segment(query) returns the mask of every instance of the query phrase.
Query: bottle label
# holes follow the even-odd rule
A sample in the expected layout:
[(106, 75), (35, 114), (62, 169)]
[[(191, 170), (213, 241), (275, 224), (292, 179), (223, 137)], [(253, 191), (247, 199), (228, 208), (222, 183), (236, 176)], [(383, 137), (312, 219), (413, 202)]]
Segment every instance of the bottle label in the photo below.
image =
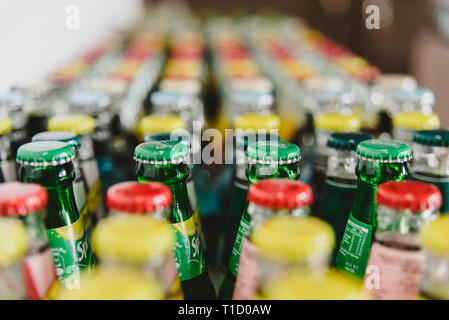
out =
[(56, 279), (55, 268), (50, 248), (40, 253), (30, 255), (25, 258), (23, 266), (24, 276), (24, 280), (27, 290), (27, 298), (30, 300), (40, 300), (45, 296)]
[(420, 174), (414, 173), (411, 175), (411, 179), (414, 180), (429, 183), (434, 185), (438, 187), (442, 195), (443, 202), (442, 205), (439, 210), (441, 212), (449, 212), (449, 179), (447, 179), (441, 178), (441, 179), (424, 176)]
[(249, 234), (251, 226), (250, 222), (246, 220), (243, 214), (237, 233), (229, 262), (229, 269), (232, 274), (237, 277), (239, 269), (240, 257), (244, 240)]
[(361, 279), (363, 279), (369, 257), (372, 235), (373, 226), (359, 221), (352, 216), (351, 214), (347, 223), (336, 259), (336, 267), (340, 270)]
[(181, 281), (192, 279), (200, 275), (205, 270), (205, 262), (201, 245), (193, 217), (192, 217), (187, 220), (182, 222), (176, 223), (170, 225), (174, 231), (176, 236), (176, 242), (174, 248), (174, 255), (179, 277)]
[(258, 280), (258, 274), (257, 253), (256, 248), (246, 237), (243, 241), (242, 249), (240, 257), (240, 261), (238, 269), (238, 274), (236, 280), (235, 287), (233, 295), (233, 300), (250, 300), (254, 298), (257, 290)]
[(70, 289), (79, 289), (79, 279), (80, 271), (90, 267), (92, 263), (92, 254), (84, 232), (83, 221), (79, 218), (76, 222), (70, 225), (53, 229), (48, 229), (47, 233), (56, 270), (56, 274), (60, 283)]
[(410, 300), (415, 299), (419, 292), (419, 284), (425, 261), (425, 257), (423, 251), (414, 251), (402, 250), (388, 247), (378, 243), (374, 243), (371, 249), (371, 252), (365, 276), (365, 286), (371, 293), (374, 299), (379, 300)]

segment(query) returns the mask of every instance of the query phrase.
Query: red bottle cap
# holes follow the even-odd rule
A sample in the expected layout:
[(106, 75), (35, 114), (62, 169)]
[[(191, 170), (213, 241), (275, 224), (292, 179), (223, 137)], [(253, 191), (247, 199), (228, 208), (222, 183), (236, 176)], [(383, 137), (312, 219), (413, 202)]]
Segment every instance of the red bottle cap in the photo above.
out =
[(14, 182), (8, 182), (6, 183), (0, 183), (0, 216), (6, 217), (7, 216), (22, 216), (43, 210), (46, 206), (48, 201), (47, 192), (43, 187), (37, 184)]
[(378, 205), (382, 205), (397, 210), (410, 210), (413, 212), (422, 212), (431, 209), (438, 209), (442, 204), (442, 197), (438, 188), (431, 184), (414, 181), (405, 181), (397, 182), (391, 181), (382, 184), (378, 187), (377, 194), (377, 201)]
[(171, 190), (166, 185), (156, 182), (140, 183), (142, 182), (129, 181), (113, 185), (107, 190), (106, 199), (106, 204), (109, 209), (115, 211), (127, 213), (142, 213), (142, 214), (154, 212), (166, 208), (170, 206), (172, 202), (172, 197)]
[(300, 181), (287, 179), (265, 179), (249, 186), (247, 200), (261, 207), (273, 209), (288, 209), (290, 210), (311, 205), (313, 198), (312, 191), (310, 186)]

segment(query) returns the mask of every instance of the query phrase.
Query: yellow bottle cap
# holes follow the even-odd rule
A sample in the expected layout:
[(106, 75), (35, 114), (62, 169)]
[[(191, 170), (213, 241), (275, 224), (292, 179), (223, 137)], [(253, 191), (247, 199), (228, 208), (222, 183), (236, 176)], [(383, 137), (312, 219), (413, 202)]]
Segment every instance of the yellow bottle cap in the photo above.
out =
[(410, 130), (431, 130), (440, 128), (440, 119), (438, 114), (434, 113), (427, 115), (419, 111), (413, 111), (411, 112), (401, 112), (396, 114), (393, 118), (393, 126), (396, 128), (400, 128)]
[(50, 118), (48, 124), (48, 131), (69, 131), (79, 135), (90, 133), (94, 131), (95, 127), (95, 122), (93, 118), (89, 116), (85, 115), (78, 115), (70, 114), (72, 115), (56, 116)]
[(262, 257), (266, 257), (273, 260), (278, 260), (295, 263), (311, 262), (315, 259), (323, 260), (330, 255), (334, 245), (334, 234), (332, 228), (325, 222), (317, 218), (311, 217), (299, 218), (291, 216), (273, 216), (256, 228), (251, 236), (252, 243), (258, 248), (258, 251)]
[(271, 114), (247, 113), (239, 116), (235, 121), (234, 127), (237, 129), (246, 130), (262, 130), (279, 129), (281, 122), (280, 118), (277, 115)]
[(10, 118), (0, 118), (0, 135), (6, 134), (11, 132), (13, 130), (13, 126), (12, 122)]
[(152, 115), (150, 116), (146, 116), (141, 119), (139, 126), (139, 130), (141, 134), (171, 133), (175, 130), (180, 129), (186, 129), (186, 124), (185, 120), (176, 115)]
[(174, 240), (173, 235), (167, 223), (150, 217), (138, 215), (128, 215), (124, 216), (114, 216), (101, 220), (93, 231), (91, 243), (93, 249), (101, 259), (105, 259), (110, 258), (116, 260), (139, 264), (151, 261), (152, 258), (163, 256), (171, 252)]
[(359, 131), (361, 127), (362, 123), (360, 117), (357, 115), (345, 115), (340, 113), (334, 112), (330, 112), (328, 113), (324, 113), (317, 116), (314, 121), (314, 124), (317, 129), (326, 130), (326, 131), (342, 133), (345, 132), (352, 132)]
[(17, 261), (27, 253), (28, 247), (28, 240), (25, 227), (19, 220), (4, 218), (0, 220), (0, 268), (11, 264)]
[(268, 281), (262, 288), (264, 299), (275, 300), (364, 300), (370, 298), (363, 289), (363, 283), (350, 278), (333, 270), (330, 271), (326, 274), (316, 274), (310, 271), (290, 270)]
[(433, 221), (426, 227), (421, 230), (421, 234), (422, 246), (424, 249), (436, 254), (445, 256), (449, 256), (449, 241), (447, 241), (447, 236), (449, 232), (449, 215), (440, 215), (439, 218)]
[(124, 269), (109, 269), (102, 267), (98, 267), (89, 274), (85, 272), (81, 273), (80, 280), (80, 289), (75, 289), (61, 288), (56, 297), (57, 300), (162, 300), (164, 297), (164, 291), (161, 284), (155, 278), (148, 275), (144, 275), (139, 271)]

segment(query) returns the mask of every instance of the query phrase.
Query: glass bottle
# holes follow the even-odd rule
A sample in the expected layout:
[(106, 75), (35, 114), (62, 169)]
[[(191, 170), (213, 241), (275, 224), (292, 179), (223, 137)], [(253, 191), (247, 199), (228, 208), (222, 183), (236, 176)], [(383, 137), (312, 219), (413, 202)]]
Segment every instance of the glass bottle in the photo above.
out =
[(8, 118), (0, 118), (0, 182), (6, 182), (13, 181), (17, 180), (17, 176), (15, 163), (12, 155), (11, 146), (11, 133), (13, 128), (12, 121)]
[(410, 171), (410, 165), (409, 163), (412, 158), (412, 154), (408, 145), (402, 142), (393, 140), (379, 140), (375, 139), (364, 141), (359, 143), (356, 149), (356, 153), (358, 158), (356, 167), (357, 181), (357, 188), (355, 198), (336, 257), (336, 267), (341, 271), (360, 280), (364, 277), (375, 229), (377, 226), (377, 205), (375, 201), (376, 197), (377, 187), (382, 183), (389, 181), (401, 181), (408, 178)]
[(40, 184), (47, 190), (48, 198), (47, 214), (44, 221), (47, 231), (47, 236), (53, 257), (58, 279), (63, 286), (74, 289), (78, 289), (80, 272), (85, 269), (89, 269), (94, 263), (89, 244), (86, 237), (83, 222), (80, 217), (75, 200), (73, 185), (75, 178), (75, 169), (73, 165), (74, 152), (71, 145), (57, 141), (43, 141), (27, 143), (21, 146), (18, 150), (16, 159), (19, 165), (18, 177), (20, 181), (24, 182)]
[(437, 218), (438, 210), (442, 203), (441, 195), (437, 187), (430, 184), (413, 181), (403, 181), (397, 182), (393, 181), (381, 184), (377, 190), (378, 222), (373, 245), (372, 245), (365, 276), (365, 286), (376, 300), (406, 300), (415, 299), (419, 292), (419, 283), (425, 263), (424, 253), (421, 249), (421, 242), (419, 236), (420, 229), (425, 227), (429, 222)]
[(433, 130), (419, 131), (415, 133), (414, 140), (412, 147), (414, 158), (412, 169), (411, 179), (436, 185), (439, 189), (442, 195), (443, 203), (440, 209), (441, 214), (449, 212), (449, 130), (442, 130)]

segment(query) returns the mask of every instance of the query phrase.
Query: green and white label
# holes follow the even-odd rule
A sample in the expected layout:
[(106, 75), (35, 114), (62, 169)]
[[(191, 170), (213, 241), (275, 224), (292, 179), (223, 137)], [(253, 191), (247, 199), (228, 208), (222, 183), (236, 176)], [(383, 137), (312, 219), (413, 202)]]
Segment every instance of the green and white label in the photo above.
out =
[(244, 239), (248, 236), (251, 228), (251, 223), (245, 219), (245, 215), (242, 215), (242, 217), (236, 237), (229, 262), (229, 269), (232, 274), (237, 277), (239, 266), (241, 253)]
[(359, 221), (352, 216), (351, 214), (347, 223), (336, 260), (336, 267), (343, 272), (348, 273), (358, 278), (363, 279), (368, 261), (370, 252), (371, 243), (373, 228), (373, 226)]
[(47, 232), (49, 243), (53, 257), (57, 276), (62, 285), (63, 285), (70, 289), (79, 289), (79, 279), (80, 271), (90, 267), (92, 263), (92, 254), (84, 232), (83, 223), (82, 219), (78, 219), (76, 222), (70, 225), (53, 229), (48, 229)]
[(170, 225), (176, 236), (176, 242), (174, 248), (174, 256), (180, 280), (183, 281), (192, 279), (200, 275), (205, 270), (205, 262), (198, 234), (197, 234), (195, 222), (193, 216), (187, 220), (182, 222), (176, 223)]

